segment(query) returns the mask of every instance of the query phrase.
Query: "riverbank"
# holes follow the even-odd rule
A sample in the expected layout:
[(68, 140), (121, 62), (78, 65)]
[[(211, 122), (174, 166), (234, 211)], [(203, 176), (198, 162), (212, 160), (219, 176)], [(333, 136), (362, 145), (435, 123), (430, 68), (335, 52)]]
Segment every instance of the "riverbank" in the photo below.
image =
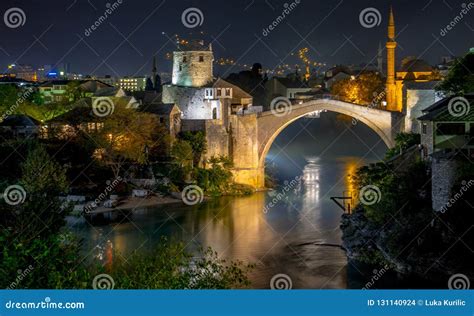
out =
[(113, 211), (128, 210), (132, 210), (143, 207), (158, 207), (168, 205), (183, 204), (182, 200), (169, 196), (165, 197), (153, 195), (145, 198), (133, 197), (129, 197), (121, 201), (116, 207), (110, 208), (102, 206), (98, 207), (93, 210), (88, 212), (88, 214), (98, 214)]

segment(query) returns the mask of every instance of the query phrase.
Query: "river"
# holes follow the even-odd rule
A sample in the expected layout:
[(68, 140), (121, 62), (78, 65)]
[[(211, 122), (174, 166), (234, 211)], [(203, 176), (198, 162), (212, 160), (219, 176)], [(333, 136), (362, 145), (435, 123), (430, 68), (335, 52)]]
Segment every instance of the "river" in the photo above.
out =
[[(312, 140), (315, 136), (333, 134), (347, 126), (334, 123), (334, 116), (328, 116), (319, 121), (293, 124), (278, 137), (268, 156), (272, 164), (280, 171), (278, 175), (280, 185), (272, 191), (260, 192), (248, 197), (225, 197), (209, 201), (193, 207), (177, 206), (135, 210), (130, 220), (102, 226), (94, 226), (82, 221), (73, 226), (73, 231), (84, 239), (84, 257), (104, 260), (108, 249), (112, 248), (125, 255), (134, 250), (146, 252), (152, 250), (162, 236), (183, 241), (191, 252), (200, 247), (212, 247), (222, 258), (240, 260), (256, 264), (256, 269), (249, 275), (253, 288), (269, 288), (271, 278), (277, 274), (287, 274), (291, 279), (293, 288), (362, 288), (372, 275), (372, 268), (361, 267), (349, 262), (344, 251), (339, 247), (341, 243), (340, 218), (344, 211), (329, 198), (353, 191), (350, 176), (358, 166), (379, 160), (385, 149), (378, 138), (364, 126), (351, 127), (350, 132), (360, 135), (368, 133), (363, 142), (372, 142), (378, 149), (373, 152), (364, 147), (353, 134), (346, 132), (332, 149), (326, 150), (334, 137), (326, 137), (319, 141)], [(290, 142), (286, 141), (301, 131), (300, 125), (310, 131), (309, 135), (296, 137)], [(308, 149), (307, 143), (313, 143), (312, 149)], [(283, 155), (284, 147), (291, 147)]]

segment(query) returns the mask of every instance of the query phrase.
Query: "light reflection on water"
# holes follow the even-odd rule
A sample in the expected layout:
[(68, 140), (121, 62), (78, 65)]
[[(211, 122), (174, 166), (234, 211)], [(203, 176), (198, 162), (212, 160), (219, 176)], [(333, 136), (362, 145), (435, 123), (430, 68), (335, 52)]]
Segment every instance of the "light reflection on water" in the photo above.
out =
[[(84, 254), (91, 258), (100, 256), (103, 262), (112, 260), (110, 248), (125, 255), (135, 250), (146, 252), (152, 250), (163, 235), (181, 241), (188, 245), (189, 250), (193, 251), (201, 246), (213, 248), (221, 257), (255, 263), (257, 266), (250, 276), (254, 288), (269, 288), (269, 282), (272, 276), (278, 273), (284, 273), (292, 278), (294, 288), (346, 288), (348, 284), (347, 261), (344, 251), (339, 248), (320, 244), (341, 245), (340, 217), (343, 212), (329, 198), (349, 189), (347, 180), (348, 172), (355, 169), (358, 158), (347, 158), (338, 160), (309, 159), (297, 183), (290, 179), (280, 187), (268, 192), (261, 192), (248, 197), (226, 197), (204, 203), (195, 207), (166, 207), (151, 209), (140, 209), (135, 211), (131, 221), (97, 227), (81, 222), (74, 225), (74, 229), (84, 240)], [(268, 206), (276, 201), (273, 206)]]

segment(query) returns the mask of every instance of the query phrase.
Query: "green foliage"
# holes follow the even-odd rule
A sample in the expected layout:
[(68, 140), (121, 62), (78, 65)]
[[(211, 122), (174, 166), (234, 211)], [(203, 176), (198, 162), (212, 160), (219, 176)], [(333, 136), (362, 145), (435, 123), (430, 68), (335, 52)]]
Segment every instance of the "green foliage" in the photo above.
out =
[(421, 140), (420, 138), (420, 134), (408, 133), (400, 133), (396, 135), (395, 140), (395, 145), (394, 147), (389, 149), (386, 154), (385, 159), (388, 160), (396, 156), (402, 151), (404, 151), (411, 147), (415, 145), (420, 144)]
[(427, 168), (424, 163), (420, 162), (411, 166), (406, 173), (398, 173), (393, 170), (391, 166), (381, 163), (370, 166), (366, 166), (359, 169), (353, 179), (356, 186), (359, 190), (368, 185), (375, 186), (380, 190), (380, 201), (372, 205), (364, 205), (365, 214), (370, 221), (378, 224), (382, 224), (389, 220), (394, 213), (404, 214), (409, 209), (420, 209), (427, 208), (431, 203), (429, 187), (430, 177), (427, 172)]
[(198, 168), (196, 172), (196, 177), (197, 183), (202, 189), (211, 194), (215, 195), (219, 195), (224, 194), (230, 190), (232, 183), (232, 174), (230, 170), (232, 166), (232, 161), (228, 158), (224, 156), (218, 157), (211, 157), (208, 162), (211, 166), (211, 168), (204, 169)]
[(171, 154), (176, 163), (181, 167), (187, 167), (192, 166), (193, 158), (194, 157), (193, 153), (193, 149), (191, 145), (188, 141), (181, 140), (177, 140), (173, 145), (172, 147)]
[(186, 252), (183, 243), (170, 243), (166, 240), (162, 240), (158, 247), (149, 255), (145, 256), (136, 253), (128, 257), (126, 261), (118, 259), (113, 265), (111, 274), (114, 279), (117, 288), (124, 289), (225, 289), (246, 287), (250, 284), (246, 275), (254, 265), (245, 265), (241, 262), (232, 262), (228, 263), (224, 260), (218, 258), (217, 254), (209, 248), (200, 250), (197, 255), (193, 256)]
[(18, 205), (9, 205), (4, 202), (0, 203), (0, 209), (2, 216), (0, 220), (0, 224), (4, 227), (11, 227), (14, 231), (11, 233), (21, 240), (31, 241), (33, 239), (56, 232), (65, 224), (64, 219), (66, 211), (61, 208), (61, 203), (59, 200), (59, 195), (67, 191), (68, 186), (64, 168), (51, 159), (44, 148), (39, 145), (35, 145), (29, 152), (25, 162), (21, 167), (22, 175), (18, 184), (23, 187), (26, 193), (26, 197), (24, 202)]
[(469, 53), (461, 59), (455, 61), (454, 66), (450, 70), (447, 77), (445, 79), (438, 87), (437, 89), (449, 95), (453, 94), (456, 95), (463, 95), (467, 93), (474, 92), (474, 53)]
[(202, 155), (206, 153), (207, 149), (207, 145), (206, 138), (204, 132), (200, 131), (195, 132), (187, 131), (185, 132), (180, 133), (179, 137), (181, 140), (186, 141), (191, 145), (193, 153), (193, 159), (194, 165), (198, 165), (201, 159)]
[(3, 85), (4, 84), (0, 85), (0, 109), (4, 112), (11, 108), (16, 104), (18, 97), (19, 89), (14, 85), (7, 84)]
[(343, 101), (364, 105), (370, 105), (377, 101), (377, 95), (381, 93), (384, 87), (382, 77), (376, 73), (365, 73), (353, 78), (346, 78), (335, 82), (331, 88), (331, 93), (338, 96)]

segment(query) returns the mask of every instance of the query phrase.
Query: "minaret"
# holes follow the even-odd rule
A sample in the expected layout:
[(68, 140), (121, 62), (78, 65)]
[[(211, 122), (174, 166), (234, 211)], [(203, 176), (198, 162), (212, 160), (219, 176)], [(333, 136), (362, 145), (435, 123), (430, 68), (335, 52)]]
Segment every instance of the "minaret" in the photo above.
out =
[(153, 56), (153, 60), (152, 75), (152, 79), (153, 89), (156, 90), (156, 86), (157, 82), (156, 84), (157, 71), (156, 60), (156, 56)]
[(388, 110), (397, 111), (397, 92), (395, 78), (395, 51), (397, 44), (395, 40), (395, 27), (394, 16), (393, 11), (391, 6), (390, 10), (390, 14), (388, 26), (388, 40), (386, 44), (387, 54), (387, 70), (386, 77), (387, 75), (386, 84), (386, 94), (387, 108)]

